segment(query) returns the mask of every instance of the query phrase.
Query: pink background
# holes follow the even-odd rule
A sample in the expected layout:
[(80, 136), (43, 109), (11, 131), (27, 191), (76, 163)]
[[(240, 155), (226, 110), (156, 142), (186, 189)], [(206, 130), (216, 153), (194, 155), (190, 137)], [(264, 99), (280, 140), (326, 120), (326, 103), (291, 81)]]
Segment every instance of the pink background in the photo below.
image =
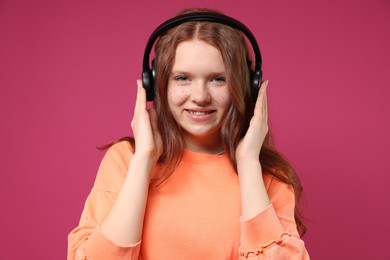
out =
[(389, 0), (327, 1), (212, 1), (120, 1), (62, 1), (40, 0), (35, 1), (1, 0), (0, 5), (0, 88), (1, 133), (0, 196), (0, 259), (66, 259), (67, 233), (77, 224), (86, 197), (90, 190), (103, 153), (96, 150), (95, 147), (129, 134), (135, 96), (135, 82), (140, 76), (143, 51), (147, 38), (158, 24), (185, 6), (203, 6), (217, 8), (245, 23), (257, 37), (263, 54), (265, 79), (269, 79), (270, 115), (278, 147), (296, 167), (305, 188), (308, 233), (304, 238), (312, 259), (390, 259), (388, 234), (390, 230), (389, 193), (390, 172), (388, 166), (390, 142), (389, 106), (390, 88), (390, 5)]

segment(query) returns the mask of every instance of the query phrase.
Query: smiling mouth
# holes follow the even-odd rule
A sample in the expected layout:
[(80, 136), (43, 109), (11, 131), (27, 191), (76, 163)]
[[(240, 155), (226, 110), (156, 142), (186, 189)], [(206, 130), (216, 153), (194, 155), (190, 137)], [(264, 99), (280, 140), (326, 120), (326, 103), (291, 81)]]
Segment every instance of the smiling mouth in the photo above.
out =
[(214, 112), (214, 110), (208, 111), (200, 111), (190, 110), (186, 110), (189, 114), (197, 116), (200, 116), (210, 114)]

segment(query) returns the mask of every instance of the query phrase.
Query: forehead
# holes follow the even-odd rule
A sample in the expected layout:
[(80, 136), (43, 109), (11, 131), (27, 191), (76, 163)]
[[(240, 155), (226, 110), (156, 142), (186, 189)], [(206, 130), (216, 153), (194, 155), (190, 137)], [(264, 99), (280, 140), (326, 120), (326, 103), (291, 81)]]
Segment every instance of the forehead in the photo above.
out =
[(176, 50), (174, 62), (172, 70), (178, 69), (182, 70), (191, 70), (205, 68), (203, 69), (221, 70), (225, 71), (224, 61), (220, 51), (214, 46), (204, 41), (196, 39), (191, 39), (193, 40), (184, 41), (178, 44)]

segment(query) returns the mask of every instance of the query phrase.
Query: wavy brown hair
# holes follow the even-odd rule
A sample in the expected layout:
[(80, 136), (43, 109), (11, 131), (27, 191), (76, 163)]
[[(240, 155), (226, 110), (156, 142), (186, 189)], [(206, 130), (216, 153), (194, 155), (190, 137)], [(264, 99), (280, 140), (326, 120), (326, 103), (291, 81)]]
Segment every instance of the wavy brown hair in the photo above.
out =
[[(203, 41), (217, 48), (221, 53), (227, 72), (227, 81), (232, 102), (229, 110), (223, 122), (221, 130), (222, 141), (225, 145), (225, 151), (237, 172), (235, 152), (240, 139), (244, 136), (249, 126), (249, 122), (253, 115), (254, 104), (249, 85), (250, 73), (248, 64), (252, 64), (250, 51), (243, 35), (240, 31), (231, 27), (217, 23), (195, 21), (197, 22), (187, 22), (171, 29), (161, 35), (155, 45), (155, 51), (156, 85), (156, 97), (154, 101), (154, 106), (156, 110), (158, 127), (163, 141), (163, 151), (158, 163), (164, 166), (164, 170), (155, 178), (161, 182), (167, 178), (181, 161), (185, 145), (181, 129), (174, 119), (169, 108), (167, 94), (168, 82), (175, 58), (176, 49), (179, 43), (195, 39)], [(262, 146), (259, 158), (264, 174), (269, 174), (292, 187), (295, 194), (295, 219), (300, 235), (305, 234), (306, 228), (301, 217), (302, 189), (300, 181), (294, 169), (284, 156), (275, 149), (271, 136), (271, 131), (269, 130)], [(186, 9), (178, 15), (194, 12), (217, 12), (209, 9)], [(126, 137), (117, 141), (128, 140), (135, 150), (133, 138)]]

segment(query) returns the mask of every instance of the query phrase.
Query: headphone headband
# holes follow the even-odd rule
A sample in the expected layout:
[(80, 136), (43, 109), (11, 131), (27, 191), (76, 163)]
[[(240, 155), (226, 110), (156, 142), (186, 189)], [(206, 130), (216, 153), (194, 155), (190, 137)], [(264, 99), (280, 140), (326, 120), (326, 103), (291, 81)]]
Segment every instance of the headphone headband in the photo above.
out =
[(185, 14), (174, 17), (164, 22), (154, 30), (148, 40), (145, 50), (143, 60), (143, 70), (142, 75), (144, 88), (146, 89), (147, 95), (147, 100), (150, 101), (154, 99), (154, 77), (154, 73), (150, 67), (150, 54), (154, 44), (158, 37), (165, 32), (181, 24), (192, 21), (220, 23), (239, 30), (245, 35), (252, 45), (255, 57), (254, 77), (251, 88), (259, 88), (260, 86), (262, 73), (261, 69), (262, 59), (259, 47), (256, 39), (248, 27), (239, 21), (231, 17), (219, 13), (207, 12), (192, 12), (194, 13)]

